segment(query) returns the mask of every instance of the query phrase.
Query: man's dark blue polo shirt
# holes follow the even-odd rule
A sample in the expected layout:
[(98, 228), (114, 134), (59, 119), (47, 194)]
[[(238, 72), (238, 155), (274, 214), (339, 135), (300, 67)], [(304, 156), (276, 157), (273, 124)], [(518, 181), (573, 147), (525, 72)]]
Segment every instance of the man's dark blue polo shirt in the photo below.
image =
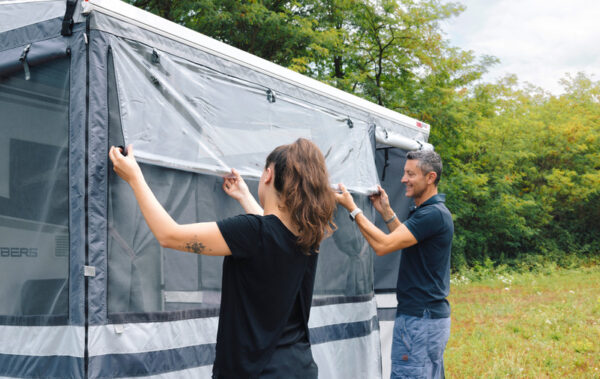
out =
[(444, 318), (450, 316), (450, 306), (446, 298), (449, 294), (450, 284), (450, 260), (451, 248), (454, 231), (452, 216), (444, 203), (445, 199), (445, 194), (437, 194), (409, 212), (409, 218), (403, 223), (418, 241), (416, 245), (403, 249), (401, 257), (397, 286), (398, 313), (414, 316), (422, 317), (425, 309), (429, 309), (432, 318)]

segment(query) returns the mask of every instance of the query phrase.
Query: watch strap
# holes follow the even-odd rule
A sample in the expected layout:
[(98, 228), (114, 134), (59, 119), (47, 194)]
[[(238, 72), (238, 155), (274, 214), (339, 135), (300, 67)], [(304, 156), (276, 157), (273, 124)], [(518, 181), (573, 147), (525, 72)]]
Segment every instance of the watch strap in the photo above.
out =
[(352, 221), (355, 221), (355, 219), (358, 214), (363, 212), (360, 208), (356, 208), (351, 212), (350, 212), (349, 216)]

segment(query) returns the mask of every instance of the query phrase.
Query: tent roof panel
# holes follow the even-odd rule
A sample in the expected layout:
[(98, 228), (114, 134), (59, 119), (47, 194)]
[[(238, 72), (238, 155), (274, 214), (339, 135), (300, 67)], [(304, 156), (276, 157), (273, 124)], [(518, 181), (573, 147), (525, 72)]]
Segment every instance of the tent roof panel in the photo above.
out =
[(288, 69), (211, 38), (187, 28), (118, 0), (90, 0), (83, 3), (83, 13), (99, 12), (152, 32), (159, 34), (187, 45), (204, 51), (210, 54), (246, 67), (294, 85), (334, 99), (390, 121), (394, 124), (417, 131), (426, 141), (429, 134), (429, 125), (412, 118), (388, 109)]

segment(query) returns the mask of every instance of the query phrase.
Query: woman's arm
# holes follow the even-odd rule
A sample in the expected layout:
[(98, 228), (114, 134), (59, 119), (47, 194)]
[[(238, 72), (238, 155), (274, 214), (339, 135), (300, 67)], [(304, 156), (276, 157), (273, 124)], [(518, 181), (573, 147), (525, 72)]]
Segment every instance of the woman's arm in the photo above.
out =
[(135, 159), (133, 147), (129, 144), (127, 157), (122, 155), (120, 149), (113, 146), (108, 153), (113, 164), (115, 172), (131, 186), (145, 220), (161, 246), (174, 249), (208, 255), (231, 255), (229, 248), (220, 232), (216, 222), (210, 222), (180, 225), (170, 216), (158, 201), (145, 180), (140, 168)]

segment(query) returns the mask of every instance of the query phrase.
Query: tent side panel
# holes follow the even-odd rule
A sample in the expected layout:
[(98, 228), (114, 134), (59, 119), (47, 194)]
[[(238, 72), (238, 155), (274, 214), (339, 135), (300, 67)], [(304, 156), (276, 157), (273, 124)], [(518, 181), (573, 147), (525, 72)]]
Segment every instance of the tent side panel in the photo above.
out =
[(83, 236), (83, 213), (84, 173), (79, 162), (84, 162), (83, 143), (84, 95), (79, 77), (85, 70), (85, 50), (81, 25), (75, 26), (73, 35), (68, 38), (60, 36), (60, 21), (56, 19), (41, 23), (29, 25), (0, 34), (0, 111), (0, 155), (0, 177), (0, 341), (0, 375), (13, 377), (82, 378), (84, 374), (83, 279), (82, 260), (85, 243)]

